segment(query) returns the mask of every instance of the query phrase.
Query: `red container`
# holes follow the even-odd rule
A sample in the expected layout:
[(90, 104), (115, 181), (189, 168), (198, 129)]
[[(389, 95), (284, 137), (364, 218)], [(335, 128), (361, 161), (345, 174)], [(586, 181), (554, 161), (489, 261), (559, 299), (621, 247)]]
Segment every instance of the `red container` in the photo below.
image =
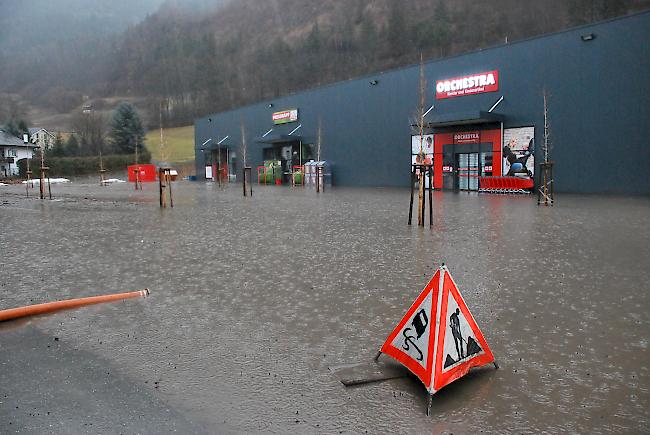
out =
[(141, 164), (137, 165), (130, 165), (127, 167), (128, 175), (128, 182), (135, 182), (136, 168), (138, 171), (138, 180), (141, 182), (155, 182), (157, 178), (156, 177), (156, 166), (152, 164)]

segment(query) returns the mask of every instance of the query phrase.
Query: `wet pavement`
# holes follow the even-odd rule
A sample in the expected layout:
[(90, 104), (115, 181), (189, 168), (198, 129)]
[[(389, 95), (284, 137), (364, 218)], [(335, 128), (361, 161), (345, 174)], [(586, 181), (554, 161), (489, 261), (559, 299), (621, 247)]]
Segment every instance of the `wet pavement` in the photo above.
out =
[[(407, 227), (408, 190), (335, 188), (319, 195), (310, 189), (254, 186), (254, 197), (243, 199), (240, 184), (221, 189), (213, 183), (174, 183), (174, 209), (159, 210), (157, 184), (136, 193), (127, 183), (101, 188), (88, 181), (52, 186), (56, 201), (25, 200), (23, 186), (0, 186), (1, 245), (3, 278), (0, 282), (0, 308), (150, 287), (151, 297), (88, 307), (0, 325), (0, 433), (239, 433), (243, 432), (356, 433), (396, 433), (647, 432), (650, 425), (649, 363), (650, 199), (560, 195), (556, 207), (538, 207), (532, 197), (434, 193), (434, 228)], [(446, 263), (502, 368), (480, 368), (434, 395), (431, 417), (425, 416), (426, 391), (417, 379), (410, 377), (345, 389), (328, 367), (370, 359), (442, 261)]]

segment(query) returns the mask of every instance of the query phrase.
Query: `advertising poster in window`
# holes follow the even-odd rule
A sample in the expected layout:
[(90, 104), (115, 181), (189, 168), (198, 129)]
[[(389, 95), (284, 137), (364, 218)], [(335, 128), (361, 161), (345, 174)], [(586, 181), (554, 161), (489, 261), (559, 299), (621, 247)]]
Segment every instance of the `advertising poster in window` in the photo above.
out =
[[(429, 134), (425, 135), (412, 135), (412, 148), (411, 152), (412, 156), (412, 164), (418, 163), (433, 164), (434, 152), (434, 143), (433, 134)], [(419, 153), (420, 151), (420, 143), (422, 143), (422, 150), (424, 154), (424, 160)], [(427, 188), (429, 183), (427, 178), (426, 183)]]
[(534, 127), (522, 127), (518, 128), (504, 129), (503, 165), (503, 176), (533, 177), (535, 164), (534, 160), (535, 148)]
[[(424, 154), (433, 158), (434, 148), (433, 134), (422, 135), (422, 147)], [(412, 135), (412, 155), (418, 155), (420, 148), (420, 135)]]

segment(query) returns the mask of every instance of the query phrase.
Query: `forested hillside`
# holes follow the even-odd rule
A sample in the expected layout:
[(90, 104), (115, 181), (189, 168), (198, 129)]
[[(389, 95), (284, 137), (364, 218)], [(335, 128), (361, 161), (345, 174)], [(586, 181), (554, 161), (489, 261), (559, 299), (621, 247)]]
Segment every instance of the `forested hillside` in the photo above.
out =
[[(500, 0), (319, 0), (170, 0), (136, 25), (123, 20), (127, 25), (119, 32), (110, 32), (100, 26), (96, 32), (78, 32), (52, 47), (36, 38), (33, 50), (25, 49), (25, 56), (18, 62), (9, 57), (13, 40), (0, 42), (0, 92), (20, 94), (32, 103), (67, 110), (80, 103), (82, 93), (94, 98), (119, 96), (144, 98), (141, 107), (157, 113), (162, 100), (165, 113), (165, 124), (189, 124), (194, 117), (360, 75), (417, 62), (421, 53), (428, 59), (455, 54), (646, 9), (650, 6), (650, 0), (548, 0), (544, 1)], [(149, 120), (150, 126), (158, 122), (156, 115)]]

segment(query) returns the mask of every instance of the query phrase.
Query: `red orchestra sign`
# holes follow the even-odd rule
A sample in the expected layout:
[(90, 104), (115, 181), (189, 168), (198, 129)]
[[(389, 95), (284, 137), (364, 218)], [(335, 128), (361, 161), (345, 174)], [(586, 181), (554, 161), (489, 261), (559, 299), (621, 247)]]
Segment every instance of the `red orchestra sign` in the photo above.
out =
[(481, 93), (498, 91), (499, 87), (498, 78), (498, 70), (486, 72), (476, 74), (448, 79), (440, 80), (436, 81), (436, 99), (442, 99)]

